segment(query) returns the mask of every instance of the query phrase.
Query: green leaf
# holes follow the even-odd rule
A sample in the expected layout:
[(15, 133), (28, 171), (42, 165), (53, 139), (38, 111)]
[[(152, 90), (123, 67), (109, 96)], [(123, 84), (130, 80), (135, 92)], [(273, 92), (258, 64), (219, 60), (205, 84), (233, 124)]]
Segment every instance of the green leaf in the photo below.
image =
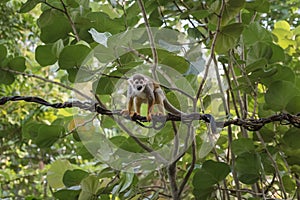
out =
[(102, 63), (107, 63), (112, 61), (116, 59), (118, 57), (114, 56), (114, 52), (112, 48), (108, 48), (100, 44), (98, 45), (94, 48), (94, 54), (97, 59)]
[(73, 190), (64, 189), (62, 189), (58, 191), (53, 193), (53, 194), (56, 199), (63, 200), (67, 200), (65, 199), (72, 200), (77, 200), (80, 193), (80, 190), (76, 190), (72, 189)]
[(269, 44), (262, 42), (257, 42), (252, 46), (248, 52), (247, 57), (247, 65), (248, 65), (262, 59), (266, 59), (268, 62), (271, 58), (273, 53), (272, 50), (272, 49)]
[(291, 193), (293, 193), (294, 192), (296, 188), (296, 184), (294, 179), (288, 175), (284, 175), (282, 178), (284, 189), (285, 187), (286, 192)]
[(213, 161), (212, 160), (208, 160), (203, 163), (202, 168), (198, 170), (195, 174), (193, 178), (193, 185), (195, 189), (199, 188), (203, 189), (205, 188), (209, 188), (213, 185), (216, 184), (226, 178), (226, 177), (230, 172), (230, 168), (226, 163)]
[(106, 77), (102, 76), (99, 80), (94, 82), (92, 86), (93, 90), (94, 91), (98, 94), (102, 95), (109, 94), (109, 95), (113, 93), (115, 90), (115, 80), (112, 79), (114, 78)]
[(281, 62), (283, 62), (285, 59), (285, 55), (284, 51), (281, 47), (277, 45), (272, 43), (271, 45), (270, 43), (270, 45), (272, 49), (272, 56), (270, 60), (270, 63)]
[(64, 39), (68, 37), (68, 35), (72, 30), (72, 29), (68, 20), (65, 15), (64, 15), (60, 12), (54, 9), (46, 9), (42, 14), (38, 20), (38, 24), (41, 30), (41, 34), (40, 39), (45, 43), (52, 43), (60, 39)]
[(35, 9), (36, 5), (44, 1), (42, 0), (26, 0), (28, 1), (23, 4), (22, 5), (19, 11), (21, 13), (25, 13), (31, 11), (34, 7)]
[(258, 22), (254, 22), (256, 23), (251, 23), (251, 24), (244, 28), (242, 35), (243, 37), (243, 41), (245, 45), (251, 45), (257, 42), (262, 41), (267, 43), (271, 43), (273, 41), (272, 36), (272, 34), (261, 26)]
[(276, 29), (280, 29), (288, 31), (290, 31), (290, 26), (288, 22), (283, 20), (282, 20), (280, 21), (279, 21), (274, 24), (274, 28)]
[(22, 127), (22, 136), (27, 139), (35, 139), (38, 135), (38, 130), (43, 124), (35, 122), (36, 121), (31, 121), (27, 123), (25, 123)]
[(271, 76), (268, 76), (260, 77), (262, 83), (268, 86), (272, 83), (278, 80), (287, 81), (293, 83), (295, 82), (295, 76), (296, 76), (294, 71), (290, 68), (285, 66), (282, 66), (277, 64), (277, 65), (270, 66), (273, 67), (265, 72), (269, 72), (273, 71), (276, 73), (271, 73)]
[(255, 147), (252, 140), (248, 138), (238, 138), (240, 139), (233, 140), (232, 143), (232, 150), (234, 154), (239, 155), (243, 154), (244, 153), (249, 152), (249, 153), (254, 151), (255, 149)]
[(298, 94), (299, 94), (299, 90), (290, 82), (286, 81), (274, 81), (269, 87), (265, 95), (265, 101), (268, 107), (274, 111), (280, 111), (284, 110), (286, 106), (291, 99)]
[[(129, 152), (140, 153), (142, 153), (146, 151), (134, 141), (131, 137), (129, 138), (127, 138), (123, 136), (114, 136), (116, 137), (112, 137), (110, 140), (112, 143), (121, 149)], [(141, 137), (140, 140), (144, 141)]]
[(230, 49), (234, 47), (235, 47), (237, 39), (239, 38), (241, 34), (243, 29), (243, 25), (240, 23), (236, 23), (225, 26), (221, 29), (219, 34), (216, 40), (216, 52), (220, 54), (225, 53)]
[(245, 7), (247, 10), (259, 12), (263, 13), (267, 13), (269, 11), (270, 7), (270, 2), (267, 0), (249, 0), (251, 1), (246, 1), (246, 3)]
[(53, 54), (52, 47), (53, 49), (53, 45), (52, 44), (48, 44), (46, 45), (41, 45), (36, 48), (35, 54), (35, 58), (38, 63), (42, 66), (45, 66), (54, 64), (57, 60), (57, 58), (55, 54)]
[(93, 175), (91, 175), (85, 178), (81, 181), (81, 186), (82, 190), (78, 199), (81, 200), (91, 199), (94, 195), (95, 196), (100, 188), (101, 184), (100, 183), (99, 178)]
[(41, 125), (43, 126), (39, 127), (37, 138), (36, 137), (35, 142), (39, 147), (43, 148), (47, 148), (53, 145), (59, 138), (63, 132), (64, 131), (64, 127), (63, 126), (55, 125)]
[(20, 57), (16, 57), (10, 60), (8, 64), (8, 67), (13, 70), (21, 72), (25, 71), (26, 67), (25, 62), (26, 61), (24, 57), (18, 56)]
[(75, 67), (81, 67), (81, 65), (85, 63), (89, 58), (91, 50), (90, 48), (85, 45), (81, 44), (77, 44), (79, 45), (72, 45), (64, 47), (64, 48), (60, 54), (59, 57), (58, 62), (60, 69), (69, 69)]
[(75, 185), (80, 185), (81, 180), (85, 178), (90, 174), (87, 172), (79, 169), (76, 169), (72, 170), (67, 170), (64, 174), (63, 178), (63, 182), (66, 187), (77, 186)]
[(259, 180), (261, 168), (261, 161), (259, 156), (255, 153), (244, 153), (236, 157), (236, 159), (235, 168), (237, 172), (239, 180), (243, 183), (248, 184), (253, 184)]
[(0, 61), (2, 61), (6, 58), (7, 54), (7, 50), (5, 46), (4, 45), (0, 45)]
[(48, 171), (47, 176), (47, 180), (50, 186), (55, 189), (64, 188), (63, 179), (64, 174), (67, 170), (71, 170), (74, 168), (70, 163), (69, 161), (65, 160), (57, 160), (52, 163), (50, 168)]
[(120, 188), (120, 192), (122, 192), (126, 190), (126, 189), (130, 187), (133, 181), (134, 175), (134, 173), (128, 173), (130, 172), (126, 173), (125, 174), (125, 180), (123, 185), (121, 189)]
[(289, 102), (287, 104), (286, 109), (289, 113), (294, 114), (300, 113), (300, 93), (299, 96), (295, 96), (291, 98)]
[(282, 137), (284, 143), (286, 146), (287, 147), (294, 149), (300, 149), (300, 138), (299, 129), (295, 128), (292, 128), (290, 129), (284, 134), (283, 139)]
[(241, 10), (244, 6), (245, 2), (245, 0), (229, 0), (227, 1), (226, 1), (224, 10), (222, 18), (222, 25), (224, 25), (231, 21)]
[(1, 71), (0, 76), (0, 84), (2, 84), (9, 85), (13, 83), (15, 79), (14, 75), (12, 73), (5, 71)]
[(90, 70), (83, 66), (78, 69), (76, 68), (72, 68), (67, 70), (68, 74), (68, 80), (73, 83), (78, 83), (90, 81), (94, 76), (95, 75), (92, 71), (88, 71)]

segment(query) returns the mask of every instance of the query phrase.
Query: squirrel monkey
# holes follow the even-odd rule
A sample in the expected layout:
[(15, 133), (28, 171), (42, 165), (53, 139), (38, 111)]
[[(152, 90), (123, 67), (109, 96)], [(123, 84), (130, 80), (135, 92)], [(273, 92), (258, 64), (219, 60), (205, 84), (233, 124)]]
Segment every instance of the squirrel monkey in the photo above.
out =
[(141, 74), (135, 74), (129, 78), (128, 81), (129, 84), (127, 93), (128, 105), (128, 109), (121, 112), (124, 114), (128, 114), (132, 117), (135, 113), (140, 115), (141, 103), (148, 103), (147, 114), (147, 120), (151, 122), (151, 116), (153, 112), (154, 105), (157, 104), (159, 110), (158, 114), (165, 115), (165, 109), (171, 113), (175, 115), (180, 115), (184, 114), (184, 113), (175, 108), (167, 99), (163, 91), (158, 83), (146, 76)]

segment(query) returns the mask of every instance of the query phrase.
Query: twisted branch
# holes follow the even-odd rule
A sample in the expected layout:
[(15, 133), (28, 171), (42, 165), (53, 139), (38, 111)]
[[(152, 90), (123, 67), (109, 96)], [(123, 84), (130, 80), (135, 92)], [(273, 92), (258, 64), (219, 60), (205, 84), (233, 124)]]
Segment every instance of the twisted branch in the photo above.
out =
[[(67, 108), (77, 108), (88, 111), (97, 113), (103, 115), (113, 116), (114, 115), (118, 116), (122, 116), (121, 110), (111, 110), (104, 108), (97, 103), (93, 102), (71, 101), (60, 103), (51, 103), (39, 97), (31, 96), (8, 96), (0, 98), (0, 105), (3, 105), (10, 101), (22, 101), (31, 102), (50, 107), (58, 109)], [(292, 125), (297, 128), (300, 128), (300, 113), (296, 115), (291, 114), (287, 113), (279, 113), (266, 118), (252, 119), (231, 119), (226, 121), (220, 122), (222, 121), (217, 122), (217, 127), (225, 127), (230, 125), (234, 125), (242, 127), (250, 131), (256, 131), (262, 128), (264, 125), (275, 122), (279, 122), (283, 125)], [(208, 114), (193, 113), (182, 116), (177, 116), (169, 113), (165, 116), (154, 116), (153, 119), (154, 129), (155, 127), (155, 123), (165, 121), (182, 121), (184, 122), (196, 120), (201, 120), (210, 123), (210, 115)], [(147, 122), (146, 117), (138, 115), (134, 115), (131, 120), (136, 122), (142, 126), (142, 122)], [(123, 117), (130, 119), (129, 115)]]

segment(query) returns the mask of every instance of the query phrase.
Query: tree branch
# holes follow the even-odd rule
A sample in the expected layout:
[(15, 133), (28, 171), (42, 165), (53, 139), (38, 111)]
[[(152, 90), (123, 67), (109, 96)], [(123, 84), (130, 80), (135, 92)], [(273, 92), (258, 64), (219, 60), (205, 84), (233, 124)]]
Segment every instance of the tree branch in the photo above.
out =
[[(51, 103), (39, 97), (29, 96), (6, 96), (0, 98), (0, 105), (3, 105), (10, 101), (23, 101), (37, 103), (45, 106), (52, 107), (58, 109), (75, 107), (80, 109), (98, 113), (99, 114), (111, 116), (113, 115), (122, 116), (121, 110), (111, 110), (101, 107), (98, 103), (92, 102), (71, 101), (60, 103)], [(266, 118), (254, 119), (233, 119), (222, 122), (216, 122), (217, 127), (225, 127), (230, 125), (234, 125), (238, 126), (243, 127), (250, 131), (256, 131), (262, 128), (264, 125), (275, 122), (285, 122), (281, 125), (292, 125), (297, 128), (300, 128), (300, 113), (296, 115), (291, 114), (287, 113), (279, 113)], [(211, 115), (207, 114), (193, 113), (182, 116), (173, 115), (169, 113), (165, 116), (153, 116), (153, 124), (164, 121), (175, 121), (190, 122), (196, 120), (201, 120), (209, 123)], [(146, 117), (138, 115), (134, 115), (130, 120), (141, 123), (142, 122), (147, 122)], [(129, 115), (124, 118), (130, 119)]]

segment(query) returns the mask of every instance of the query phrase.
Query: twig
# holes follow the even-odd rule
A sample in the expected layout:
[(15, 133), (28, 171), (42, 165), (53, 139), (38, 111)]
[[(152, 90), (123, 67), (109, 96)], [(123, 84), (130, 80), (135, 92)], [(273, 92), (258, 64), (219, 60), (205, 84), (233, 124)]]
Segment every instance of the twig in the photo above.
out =
[(197, 157), (196, 159), (196, 143), (194, 138), (193, 137), (192, 144), (192, 161), (190, 165), (190, 168), (189, 168), (187, 173), (184, 178), (183, 181), (182, 181), (178, 191), (178, 195), (180, 198), (181, 193), (183, 192), (184, 188), (187, 183), (187, 182), (189, 179), (194, 169)]
[(210, 65), (215, 55), (215, 53), (214, 52), (217, 38), (220, 31), (222, 18), (223, 13), (225, 6), (225, 0), (222, 0), (221, 2), (221, 6), (220, 11), (218, 15), (218, 18), (216, 31), (213, 38), (211, 47), (210, 52), (210, 56), (206, 65), (205, 66), (205, 70), (202, 81), (201, 82), (196, 95), (196, 102), (200, 97), (200, 95), (202, 91), (204, 84), (206, 81)]
[(27, 77), (30, 77), (39, 79), (45, 82), (53, 83), (54, 84), (62, 87), (75, 92), (76, 93), (85, 98), (92, 101), (92, 98), (84, 94), (78, 90), (69, 86), (63, 84), (59, 82), (53, 81), (42, 77), (34, 74), (30, 74), (23, 72), (21, 72), (9, 69), (0, 68), (0, 70), (6, 71), (9, 72), (20, 75)]
[(70, 23), (75, 37), (77, 42), (81, 41), (80, 40), (80, 38), (78, 32), (77, 32), (75, 24), (72, 19), (68, 12), (67, 8), (64, 2), (62, 1), (64, 0), (60, 0), (61, 4), (62, 4), (64, 9), (64, 13), (68, 19)]
[(276, 173), (277, 179), (278, 177), (279, 184), (281, 188), (282, 194), (283, 192), (284, 199), (287, 199), (287, 195), (285, 189), (282, 178), (281, 179), (280, 171), (277, 165), (275, 159), (274, 161), (273, 157), (267, 148), (267, 147), (260, 133), (258, 132), (260, 131), (256, 131), (256, 134), (263, 146), (263, 147), (265, 150), (270, 160), (271, 161)]
[(157, 51), (155, 45), (154, 38), (146, 15), (146, 11), (142, 0), (139, 0), (137, 1), (141, 10), (145, 24), (148, 36), (151, 49), (153, 58), (152, 72), (153, 78), (156, 80), (158, 80), (156, 73), (156, 69), (158, 64), (158, 58)]

